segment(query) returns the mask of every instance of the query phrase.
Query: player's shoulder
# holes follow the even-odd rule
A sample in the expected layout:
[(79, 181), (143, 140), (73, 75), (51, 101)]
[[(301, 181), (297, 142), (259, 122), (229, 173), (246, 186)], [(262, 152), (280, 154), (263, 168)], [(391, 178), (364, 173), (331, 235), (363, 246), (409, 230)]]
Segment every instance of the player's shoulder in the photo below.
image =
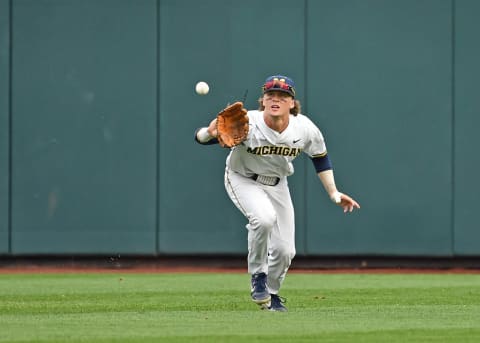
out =
[(322, 136), (322, 134), (319, 127), (314, 121), (307, 116), (302, 114), (297, 114), (297, 115), (293, 117), (294, 126), (297, 131), (299, 131), (303, 132), (305, 136), (312, 137), (317, 137), (318, 135)]
[(247, 116), (248, 116), (250, 121), (252, 122), (256, 122), (260, 119), (258, 118), (262, 118), (262, 116), (263, 112), (258, 110), (250, 110), (247, 112)]
[(310, 121), (310, 119), (305, 115), (301, 113), (296, 114), (298, 115), (292, 115), (296, 120), (301, 121)]
[(295, 116), (292, 115), (291, 117), (293, 120), (295, 122), (300, 125), (305, 126), (316, 126), (316, 124), (308, 117), (307, 116), (300, 113)]

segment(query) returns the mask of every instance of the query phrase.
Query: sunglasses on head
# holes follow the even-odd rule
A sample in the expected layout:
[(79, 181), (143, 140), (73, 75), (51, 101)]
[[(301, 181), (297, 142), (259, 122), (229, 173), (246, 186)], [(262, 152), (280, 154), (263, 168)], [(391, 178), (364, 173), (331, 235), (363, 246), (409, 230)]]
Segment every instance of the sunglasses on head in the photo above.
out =
[(281, 89), (289, 91), (295, 96), (295, 92), (294, 88), (289, 85), (285, 82), (285, 79), (278, 79), (276, 78), (270, 81), (269, 81), (264, 84), (263, 89), (264, 92), (273, 89)]

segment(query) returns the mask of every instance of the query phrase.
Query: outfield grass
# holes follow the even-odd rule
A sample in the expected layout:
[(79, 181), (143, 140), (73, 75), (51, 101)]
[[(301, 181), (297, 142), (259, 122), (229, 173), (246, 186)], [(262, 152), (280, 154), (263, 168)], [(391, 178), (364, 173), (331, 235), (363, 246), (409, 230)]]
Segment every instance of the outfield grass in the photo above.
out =
[(274, 313), (260, 310), (249, 300), (249, 277), (245, 274), (192, 273), (188, 274), (14, 274), (0, 275), (0, 342), (242, 342), (480, 342), (480, 275), (450, 274), (410, 274), (400, 275), (362, 274), (288, 274), (281, 294), (287, 298), (288, 313)]

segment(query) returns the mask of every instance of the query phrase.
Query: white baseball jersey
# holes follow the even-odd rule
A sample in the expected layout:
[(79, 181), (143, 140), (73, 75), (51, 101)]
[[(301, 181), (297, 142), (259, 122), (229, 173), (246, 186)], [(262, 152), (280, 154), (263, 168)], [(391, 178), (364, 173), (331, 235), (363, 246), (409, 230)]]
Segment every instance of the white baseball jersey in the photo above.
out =
[(228, 168), (244, 176), (249, 177), (255, 174), (280, 178), (294, 174), (294, 168), (292, 162), (302, 151), (311, 157), (320, 157), (326, 155), (326, 147), (323, 136), (317, 126), (307, 117), (301, 114), (295, 116), (290, 114), (289, 123), (286, 129), (281, 133), (271, 129), (266, 124), (263, 117), (263, 111), (254, 110), (248, 111), (249, 123), (249, 133), (245, 141), (231, 150), (226, 162)]

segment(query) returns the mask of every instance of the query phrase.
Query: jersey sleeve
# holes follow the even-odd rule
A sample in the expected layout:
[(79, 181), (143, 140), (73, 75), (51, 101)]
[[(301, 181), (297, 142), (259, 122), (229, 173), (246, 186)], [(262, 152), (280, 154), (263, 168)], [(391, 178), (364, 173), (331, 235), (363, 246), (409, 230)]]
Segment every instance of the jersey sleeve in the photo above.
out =
[(321, 132), (317, 126), (308, 118), (304, 116), (305, 124), (304, 122), (305, 133), (305, 137), (306, 143), (304, 147), (304, 152), (311, 158), (316, 158), (324, 156), (327, 154), (326, 144), (323, 136)]
[(317, 173), (327, 170), (333, 169), (332, 164), (328, 155), (326, 146), (325, 141), (323, 135), (318, 127), (309, 119), (305, 117), (306, 121), (305, 126), (306, 132), (305, 132), (307, 144), (305, 146), (304, 151), (311, 159), (313, 163), (315, 169)]

